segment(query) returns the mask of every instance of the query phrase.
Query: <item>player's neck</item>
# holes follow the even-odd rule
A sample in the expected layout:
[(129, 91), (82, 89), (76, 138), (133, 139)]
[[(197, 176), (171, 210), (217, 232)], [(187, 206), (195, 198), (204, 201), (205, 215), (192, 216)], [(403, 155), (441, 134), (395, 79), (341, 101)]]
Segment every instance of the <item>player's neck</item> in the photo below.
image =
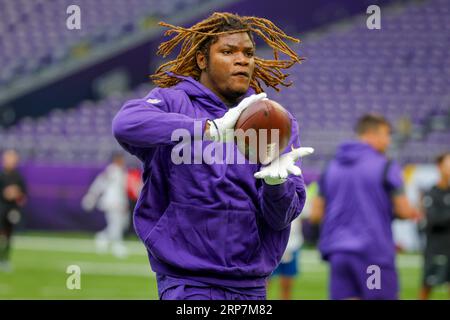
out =
[(237, 99), (232, 99), (234, 100), (229, 99), (217, 91), (212, 84), (210, 78), (204, 73), (203, 72), (200, 76), (199, 82), (213, 92), (228, 108), (234, 107), (237, 103)]

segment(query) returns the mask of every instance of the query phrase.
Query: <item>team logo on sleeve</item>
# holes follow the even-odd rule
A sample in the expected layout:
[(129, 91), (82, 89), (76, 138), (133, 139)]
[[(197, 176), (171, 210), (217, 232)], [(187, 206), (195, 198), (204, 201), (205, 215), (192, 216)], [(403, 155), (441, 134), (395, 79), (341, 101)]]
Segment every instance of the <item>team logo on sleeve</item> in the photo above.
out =
[(155, 99), (151, 98), (146, 101), (152, 104), (157, 104), (161, 102), (161, 100), (157, 99)]

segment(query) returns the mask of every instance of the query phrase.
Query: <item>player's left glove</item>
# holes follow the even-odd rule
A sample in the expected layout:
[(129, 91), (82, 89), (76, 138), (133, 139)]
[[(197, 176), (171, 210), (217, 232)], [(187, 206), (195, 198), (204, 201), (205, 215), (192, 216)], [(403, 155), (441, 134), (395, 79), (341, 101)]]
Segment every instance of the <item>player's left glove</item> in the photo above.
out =
[(254, 177), (260, 179), (264, 179), (265, 183), (271, 185), (276, 185), (284, 183), (287, 179), (288, 175), (291, 174), (298, 176), (302, 174), (301, 169), (294, 164), (299, 158), (313, 153), (315, 149), (308, 147), (303, 148), (292, 149), (289, 153), (282, 155), (274, 160), (268, 165), (264, 167), (259, 171), (254, 174)]

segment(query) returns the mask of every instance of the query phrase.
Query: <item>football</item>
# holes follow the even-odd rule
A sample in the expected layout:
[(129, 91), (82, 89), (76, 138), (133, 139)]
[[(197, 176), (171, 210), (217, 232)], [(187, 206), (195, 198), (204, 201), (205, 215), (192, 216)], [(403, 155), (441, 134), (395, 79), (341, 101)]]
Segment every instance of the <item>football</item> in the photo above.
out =
[(268, 99), (264, 99), (256, 102), (251, 105), (244, 110), (236, 123), (235, 128), (236, 143), (239, 151), (252, 163), (259, 163), (266, 165), (279, 156), (279, 155), (288, 145), (291, 135), (291, 121), (285, 108), (275, 101)]

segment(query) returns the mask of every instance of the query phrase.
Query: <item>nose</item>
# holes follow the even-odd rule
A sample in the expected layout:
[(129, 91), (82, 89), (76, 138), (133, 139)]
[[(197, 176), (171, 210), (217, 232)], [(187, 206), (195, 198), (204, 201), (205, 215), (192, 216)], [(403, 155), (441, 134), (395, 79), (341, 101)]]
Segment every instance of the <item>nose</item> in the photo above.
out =
[(236, 56), (235, 63), (237, 65), (243, 66), (247, 66), (249, 63), (249, 57), (246, 56), (245, 53), (241, 52), (238, 52)]

